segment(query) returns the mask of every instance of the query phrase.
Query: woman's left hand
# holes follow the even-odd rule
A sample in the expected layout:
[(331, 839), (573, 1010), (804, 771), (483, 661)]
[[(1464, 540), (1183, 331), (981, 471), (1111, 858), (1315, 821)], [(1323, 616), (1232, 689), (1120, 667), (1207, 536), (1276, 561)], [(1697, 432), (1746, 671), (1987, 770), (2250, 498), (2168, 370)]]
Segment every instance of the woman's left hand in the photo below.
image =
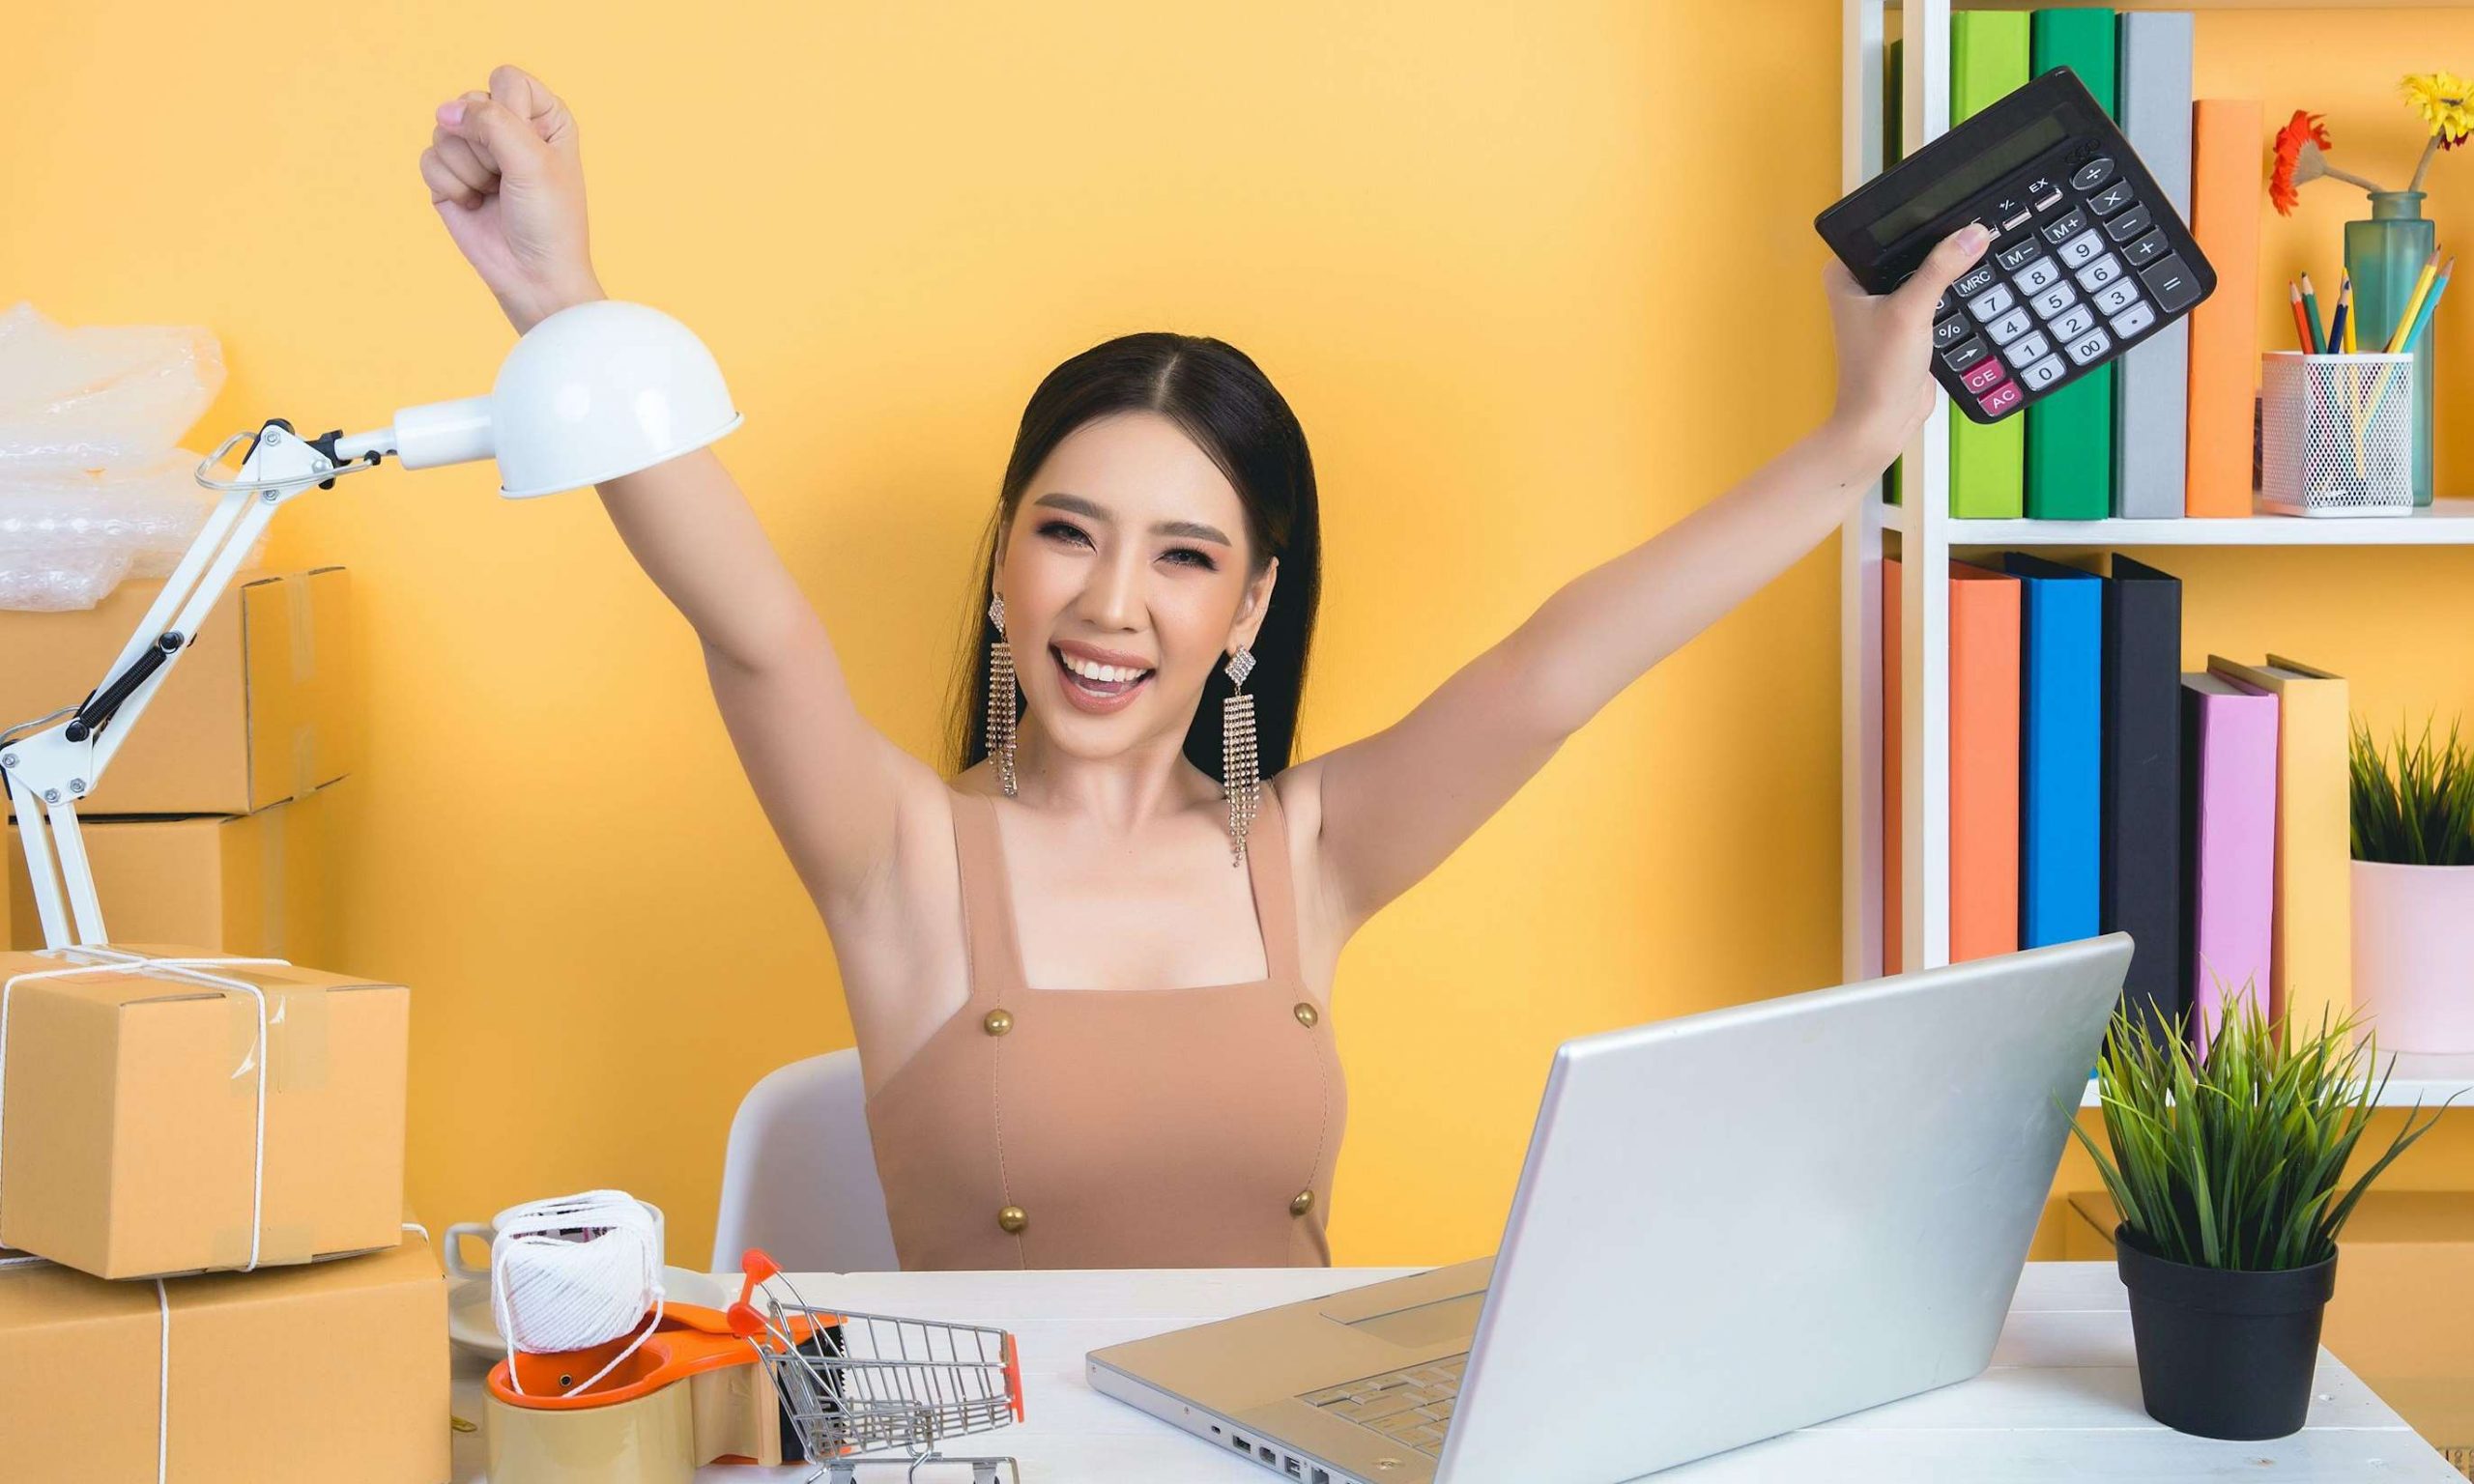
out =
[(1942, 294), (1981, 257), (1988, 237), (1972, 224), (1943, 239), (1907, 281), (1886, 295), (1868, 295), (1835, 257), (1824, 269), (1824, 282), (1830, 307), (1837, 360), (1837, 397), (1826, 431), (1867, 481), (1895, 460), (1930, 414), (1941, 388), (1929, 373), (1934, 308)]

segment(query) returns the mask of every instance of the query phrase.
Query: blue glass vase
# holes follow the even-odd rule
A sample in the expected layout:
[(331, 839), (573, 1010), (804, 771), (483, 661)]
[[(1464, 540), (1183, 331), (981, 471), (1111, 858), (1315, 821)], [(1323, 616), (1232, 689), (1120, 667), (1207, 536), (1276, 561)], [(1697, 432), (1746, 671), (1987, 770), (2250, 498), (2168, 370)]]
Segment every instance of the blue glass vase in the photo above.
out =
[[(2345, 268), (2351, 280), (2357, 351), (2379, 352), (2410, 300), (2424, 265), (2435, 245), (2435, 223), (2422, 215), (2423, 191), (2375, 191), (2370, 193), (2372, 217), (2345, 224)], [(2414, 505), (2428, 508), (2432, 499), (2432, 460), (2435, 384), (2434, 335), (2428, 326), (2413, 363), (2412, 489)]]

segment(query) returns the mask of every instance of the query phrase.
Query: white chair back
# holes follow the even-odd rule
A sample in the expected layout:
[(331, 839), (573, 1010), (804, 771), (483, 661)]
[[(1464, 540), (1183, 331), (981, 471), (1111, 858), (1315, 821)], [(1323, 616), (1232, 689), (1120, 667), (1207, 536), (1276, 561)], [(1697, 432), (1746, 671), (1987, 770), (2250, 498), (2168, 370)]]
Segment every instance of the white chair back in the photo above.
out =
[(791, 1063), (766, 1075), (746, 1095), (734, 1120), (726, 1148), (712, 1270), (734, 1272), (746, 1248), (762, 1247), (790, 1271), (887, 1271), (899, 1267), (866, 1122), (860, 1064), (856, 1049), (844, 1049)]

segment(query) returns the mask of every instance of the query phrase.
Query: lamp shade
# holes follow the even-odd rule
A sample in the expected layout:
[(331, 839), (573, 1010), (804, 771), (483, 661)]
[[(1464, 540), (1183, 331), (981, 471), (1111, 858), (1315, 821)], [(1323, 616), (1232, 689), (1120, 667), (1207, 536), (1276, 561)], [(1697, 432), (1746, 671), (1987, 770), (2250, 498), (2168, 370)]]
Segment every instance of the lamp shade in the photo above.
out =
[(715, 360), (698, 337), (673, 317), (643, 304), (599, 300), (573, 305), (538, 321), (505, 356), (490, 396), (398, 410), (392, 428), (403, 467), (419, 468), (496, 456), (503, 497), (520, 499), (552, 494), (632, 473), (705, 445), (741, 423)]

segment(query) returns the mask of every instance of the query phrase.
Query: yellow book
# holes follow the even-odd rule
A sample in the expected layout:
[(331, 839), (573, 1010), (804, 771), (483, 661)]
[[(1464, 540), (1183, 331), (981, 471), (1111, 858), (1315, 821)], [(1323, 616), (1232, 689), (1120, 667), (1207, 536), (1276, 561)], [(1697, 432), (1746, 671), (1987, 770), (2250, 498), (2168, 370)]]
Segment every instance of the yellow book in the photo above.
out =
[(2290, 1015), (2296, 1034), (2312, 1034), (2347, 1013), (2351, 1004), (2348, 699), (2345, 679), (2271, 654), (2263, 666), (2247, 666), (2210, 656), (2208, 669), (2239, 684), (2279, 697), (2278, 787), (2270, 1011), (2275, 1015)]

